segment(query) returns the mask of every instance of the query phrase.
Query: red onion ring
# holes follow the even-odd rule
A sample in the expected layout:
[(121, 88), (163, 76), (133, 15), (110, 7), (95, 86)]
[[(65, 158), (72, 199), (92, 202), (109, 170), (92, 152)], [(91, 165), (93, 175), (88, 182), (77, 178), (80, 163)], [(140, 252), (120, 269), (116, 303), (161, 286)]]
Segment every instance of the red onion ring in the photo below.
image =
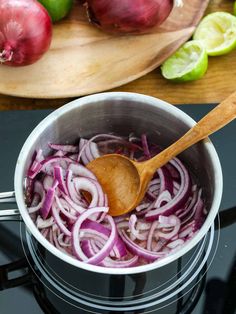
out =
[(147, 212), (145, 216), (147, 220), (153, 221), (159, 217), (161, 215), (166, 215), (168, 216), (175, 212), (178, 208), (182, 206), (187, 199), (189, 195), (191, 188), (190, 178), (187, 170), (179, 159), (175, 158), (170, 161), (170, 163), (179, 171), (181, 180), (181, 185), (179, 190), (177, 194), (171, 200), (171, 201), (157, 209), (151, 210)]
[(162, 252), (157, 253), (153, 252), (151, 252), (141, 247), (132, 241), (127, 235), (124, 230), (119, 230), (119, 233), (124, 242), (130, 251), (132, 253), (149, 261), (150, 262), (152, 262), (166, 255)]
[(86, 212), (82, 213), (74, 225), (72, 233), (72, 237), (73, 249), (76, 256), (80, 259), (90, 264), (96, 264), (100, 263), (103, 259), (109, 255), (117, 239), (117, 235), (116, 226), (111, 216), (107, 215), (106, 217), (111, 226), (111, 233), (109, 239), (102, 249), (101, 249), (99, 253), (89, 259), (87, 257), (83, 252), (80, 245), (80, 231), (82, 223), (91, 215), (103, 212), (108, 212), (108, 208), (104, 207), (98, 207), (96, 208), (92, 208), (87, 210)]

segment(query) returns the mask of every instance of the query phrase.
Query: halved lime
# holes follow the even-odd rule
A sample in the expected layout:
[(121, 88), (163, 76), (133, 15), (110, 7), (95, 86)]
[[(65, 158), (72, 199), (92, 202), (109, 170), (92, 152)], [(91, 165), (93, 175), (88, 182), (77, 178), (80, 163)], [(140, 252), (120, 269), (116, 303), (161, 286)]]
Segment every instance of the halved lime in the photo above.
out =
[(207, 69), (208, 65), (208, 57), (205, 48), (201, 42), (194, 40), (192, 40), (187, 42), (180, 48), (169, 58), (164, 62), (161, 68), (162, 74), (165, 78), (171, 80), (179, 82), (190, 81), (196, 80), (201, 78), (205, 73)]
[(223, 12), (216, 12), (208, 15), (204, 18), (202, 20), (198, 26), (194, 34), (193, 39), (202, 41), (206, 48), (207, 54), (211, 56), (216, 56), (226, 54), (232, 51), (236, 46), (236, 17), (229, 13)]

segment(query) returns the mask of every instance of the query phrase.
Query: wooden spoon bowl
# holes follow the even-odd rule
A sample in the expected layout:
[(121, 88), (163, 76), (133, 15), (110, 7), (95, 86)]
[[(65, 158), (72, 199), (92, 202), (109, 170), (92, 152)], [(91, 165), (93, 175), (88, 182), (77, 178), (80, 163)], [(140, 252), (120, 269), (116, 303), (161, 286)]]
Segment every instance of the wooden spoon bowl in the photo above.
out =
[(106, 155), (96, 159), (91, 162), (87, 166), (96, 176), (101, 184), (105, 192), (108, 196), (109, 206), (109, 213), (113, 216), (118, 216), (129, 212), (135, 208), (140, 203), (144, 196), (149, 182), (157, 169), (165, 164), (174, 157), (186, 149), (220, 129), (233, 120), (236, 116), (236, 91), (211, 111), (194, 126), (183, 136), (177, 141), (156, 156), (144, 162), (136, 162), (124, 156), (116, 154)]

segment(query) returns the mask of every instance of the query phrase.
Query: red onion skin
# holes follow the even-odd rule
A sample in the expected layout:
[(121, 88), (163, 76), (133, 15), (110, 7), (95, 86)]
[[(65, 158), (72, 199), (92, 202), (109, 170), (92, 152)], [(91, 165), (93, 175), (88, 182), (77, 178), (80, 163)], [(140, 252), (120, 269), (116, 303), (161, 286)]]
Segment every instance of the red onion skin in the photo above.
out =
[(0, 0), (0, 62), (10, 66), (22, 66), (29, 65), (40, 59), (45, 52), (49, 49), (52, 37), (52, 24), (51, 19), (46, 10), (42, 5), (35, 0)]
[(101, 28), (102, 30), (113, 33), (144, 33), (154, 27), (163, 23), (169, 15), (174, 5), (174, 0), (87, 0), (86, 2), (88, 15), (91, 22)]

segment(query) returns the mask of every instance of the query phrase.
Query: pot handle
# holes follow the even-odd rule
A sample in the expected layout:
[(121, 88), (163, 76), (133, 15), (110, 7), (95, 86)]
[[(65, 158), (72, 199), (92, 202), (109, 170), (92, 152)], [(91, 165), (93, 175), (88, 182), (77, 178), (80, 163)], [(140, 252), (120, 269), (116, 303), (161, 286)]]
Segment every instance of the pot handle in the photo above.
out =
[[(29, 266), (26, 257), (11, 263), (0, 266), (0, 291), (3, 290), (29, 284), (32, 282), (33, 275)], [(21, 271), (23, 273), (20, 275), (16, 276), (15, 277), (13, 273), (17, 271)]]
[[(20, 214), (19, 209), (0, 209), (0, 221), (21, 221), (22, 219)], [(15, 194), (14, 190), (9, 192), (4, 192), (0, 193), (0, 203), (16, 203)]]
[[(0, 266), (0, 291), (3, 290), (23, 285), (30, 284), (32, 277), (32, 273), (29, 266), (26, 257), (11, 263)], [(21, 221), (22, 219), (20, 213), (18, 209), (0, 209), (0, 221)], [(8, 204), (11, 203), (16, 203), (15, 192), (11, 191), (12, 192), (6, 192), (0, 193), (0, 203)], [(22, 274), (15, 274), (18, 270)]]

